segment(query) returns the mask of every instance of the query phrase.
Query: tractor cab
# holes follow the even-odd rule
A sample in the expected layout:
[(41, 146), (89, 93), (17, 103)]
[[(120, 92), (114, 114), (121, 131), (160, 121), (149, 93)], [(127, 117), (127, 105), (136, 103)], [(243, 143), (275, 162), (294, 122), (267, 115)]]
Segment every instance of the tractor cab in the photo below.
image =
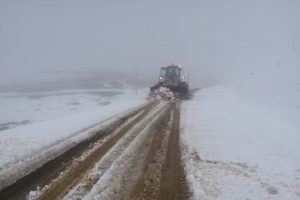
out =
[(174, 77), (179, 77), (181, 72), (181, 70), (180, 66), (177, 66), (173, 65), (171, 66), (167, 66), (166, 71), (166, 76), (171, 78)]

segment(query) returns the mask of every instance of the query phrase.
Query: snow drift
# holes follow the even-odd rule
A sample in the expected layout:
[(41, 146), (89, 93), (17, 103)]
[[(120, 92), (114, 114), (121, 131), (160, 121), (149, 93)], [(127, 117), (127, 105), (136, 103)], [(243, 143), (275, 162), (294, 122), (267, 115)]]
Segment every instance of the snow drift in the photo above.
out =
[(300, 137), (299, 133), (300, 127), (300, 68), (296, 65), (265, 68), (257, 71), (245, 80), (234, 81), (204, 88), (195, 95), (193, 100), (183, 104), (182, 129), (183, 127), (182, 144), (184, 153), (183, 158), (186, 163), (187, 178), (192, 190), (194, 199), (300, 199), (300, 162), (299, 149)]

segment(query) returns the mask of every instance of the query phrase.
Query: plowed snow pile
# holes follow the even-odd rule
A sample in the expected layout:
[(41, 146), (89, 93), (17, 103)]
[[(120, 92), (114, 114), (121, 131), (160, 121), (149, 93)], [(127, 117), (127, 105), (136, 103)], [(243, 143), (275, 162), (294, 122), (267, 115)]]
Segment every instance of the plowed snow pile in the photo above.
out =
[(150, 94), (150, 98), (153, 98), (157, 100), (174, 101), (175, 99), (174, 93), (169, 89), (164, 87), (161, 87), (156, 90), (152, 91)]
[(183, 133), (182, 137), (183, 159), (186, 164), (185, 169), (189, 185), (190, 184), (194, 199), (203, 199), (207, 200), (220, 199), (224, 200), (237, 199), (300, 199), (300, 156), (299, 152), (300, 136), (300, 87), (299, 68), (296, 64), (295, 67), (284, 66), (259, 72), (259, 77), (255, 76), (249, 79), (230, 84), (217, 85), (205, 88), (199, 91), (192, 100), (183, 104), (181, 122)]

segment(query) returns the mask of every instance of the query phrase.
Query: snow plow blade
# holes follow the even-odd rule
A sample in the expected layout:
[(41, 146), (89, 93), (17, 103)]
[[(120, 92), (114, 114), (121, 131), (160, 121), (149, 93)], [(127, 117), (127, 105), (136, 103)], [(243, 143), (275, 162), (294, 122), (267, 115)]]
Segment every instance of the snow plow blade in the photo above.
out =
[(188, 86), (169, 86), (171, 87), (166, 87), (168, 88), (175, 93), (177, 93), (188, 94), (189, 90)]
[[(189, 89), (188, 85), (182, 85), (178, 86), (168, 86), (164, 88), (168, 88), (171, 91), (175, 93), (189, 94), (187, 93), (189, 93)], [(151, 87), (150, 88), (150, 92), (152, 92), (159, 89), (161, 87), (165, 87), (160, 84), (157, 84)]]
[(162, 84), (157, 84), (151, 87), (150, 88), (150, 92), (152, 92), (158, 89), (161, 85)]

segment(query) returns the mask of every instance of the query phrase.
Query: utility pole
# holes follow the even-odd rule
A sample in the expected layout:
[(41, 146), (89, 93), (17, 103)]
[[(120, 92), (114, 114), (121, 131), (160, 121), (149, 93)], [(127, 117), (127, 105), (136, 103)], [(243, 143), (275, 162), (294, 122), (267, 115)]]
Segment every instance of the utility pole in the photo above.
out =
[(138, 93), (138, 68), (139, 67), (135, 66), (135, 83), (136, 91), (135, 92), (137, 96)]
[(293, 35), (293, 46), (292, 49), (294, 55), (296, 51), (296, 34), (294, 30)]

